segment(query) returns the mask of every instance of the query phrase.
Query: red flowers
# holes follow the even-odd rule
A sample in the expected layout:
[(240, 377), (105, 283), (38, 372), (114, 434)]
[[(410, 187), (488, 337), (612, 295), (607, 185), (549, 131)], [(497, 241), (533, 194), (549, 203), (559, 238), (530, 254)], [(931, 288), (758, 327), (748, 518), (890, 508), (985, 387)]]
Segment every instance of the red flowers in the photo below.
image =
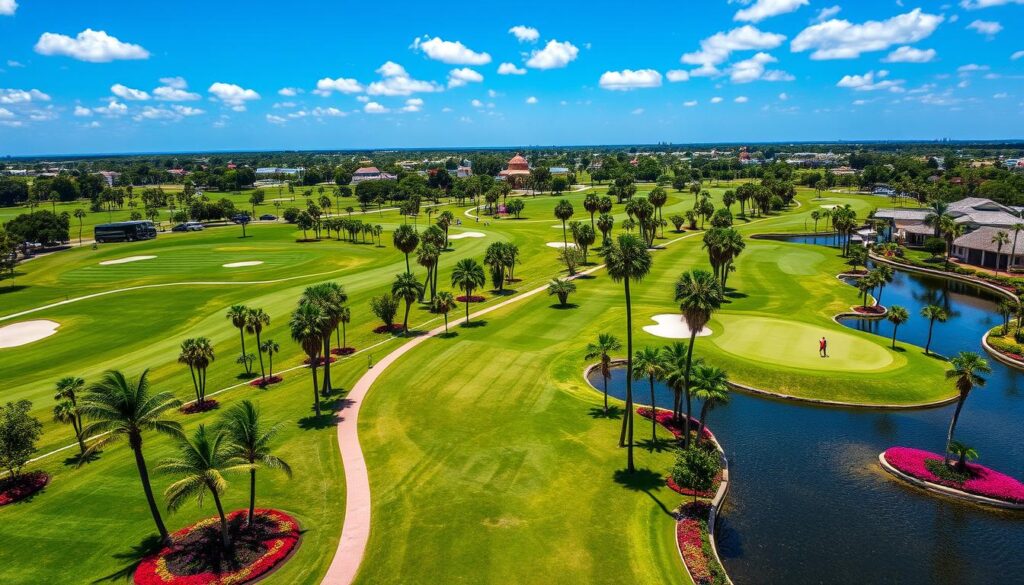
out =
[(896, 469), (908, 475), (933, 483), (949, 487), (980, 496), (1017, 503), (1024, 503), (1024, 485), (1016, 479), (977, 464), (967, 463), (967, 468), (973, 477), (961, 483), (939, 478), (926, 467), (926, 461), (942, 461), (943, 456), (923, 450), (904, 447), (892, 447), (885, 451), (883, 455), (886, 461)]
[(869, 307), (859, 306), (854, 307), (854, 311), (858, 313), (864, 314), (875, 315), (880, 315), (885, 313), (885, 308), (879, 305)]
[[(468, 297), (468, 302), (473, 303), (477, 303), (486, 301), (485, 297), (477, 295), (472, 295)], [(456, 297), (456, 301), (462, 303), (467, 302), (467, 297), (464, 295)]]
[(207, 398), (201, 403), (194, 401), (183, 406), (178, 410), (183, 414), (195, 414), (205, 412), (219, 408), (219, 402), (216, 400)]
[(403, 331), (403, 328), (401, 324), (392, 324), (390, 327), (386, 325), (382, 325), (375, 328), (373, 332), (378, 334), (391, 333), (399, 333)]
[[(682, 438), (684, 431), (681, 420), (678, 424), (673, 418), (673, 414), (670, 410), (657, 409), (656, 414), (656, 421), (662, 426), (669, 431), (678, 439)], [(648, 407), (638, 407), (635, 412), (640, 416), (647, 419), (651, 419), (651, 409)], [(699, 421), (691, 417), (690, 422), (690, 426), (691, 432), (695, 434), (699, 428)], [(714, 437), (709, 428), (705, 427), (703, 436), (707, 439), (713, 439)]]
[(711, 490), (705, 492), (703, 491), (699, 491), (695, 492), (689, 488), (683, 487), (678, 485), (671, 476), (667, 477), (666, 482), (668, 487), (679, 494), (686, 496), (695, 496), (702, 498), (713, 498), (715, 495), (721, 482), (722, 477), (722, 473), (718, 472), (714, 481)]
[(354, 354), (356, 352), (356, 348), (350, 347), (346, 347), (342, 348), (335, 348), (331, 350), (331, 354), (338, 356), (345, 356)]
[(700, 585), (709, 585), (721, 580), (724, 576), (724, 571), (711, 553), (707, 525), (707, 521), (710, 510), (710, 505), (704, 502), (684, 504), (679, 510), (679, 520), (676, 527), (677, 537), (677, 542), (685, 564), (695, 584)]
[(40, 490), (48, 484), (50, 480), (50, 475), (42, 471), (35, 471), (22, 474), (16, 478), (7, 478), (0, 481), (0, 506), (2, 506), (16, 502), (32, 495)]
[(138, 585), (237, 585), (254, 580), (264, 575), (288, 557), (297, 544), (300, 536), (298, 523), (294, 518), (277, 510), (257, 509), (252, 529), (244, 526), (247, 510), (234, 511), (227, 517), (235, 541), (230, 562), (213, 553), (220, 551), (219, 519), (215, 517), (205, 519), (171, 535), (172, 544), (163, 548), (159, 553), (143, 559), (135, 571), (134, 582)]
[(284, 377), (277, 375), (273, 375), (266, 378), (258, 378), (249, 382), (249, 385), (255, 387), (260, 387), (260, 388), (279, 383), (284, 381)]

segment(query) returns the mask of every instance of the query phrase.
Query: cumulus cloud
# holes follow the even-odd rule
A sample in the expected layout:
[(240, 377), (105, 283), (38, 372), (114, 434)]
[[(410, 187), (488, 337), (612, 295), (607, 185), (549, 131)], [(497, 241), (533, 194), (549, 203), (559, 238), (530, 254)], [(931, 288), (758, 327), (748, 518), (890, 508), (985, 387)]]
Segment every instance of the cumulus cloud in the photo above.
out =
[(887, 79), (889, 72), (885, 70), (876, 72), (870, 71), (863, 75), (846, 75), (837, 83), (837, 87), (852, 89), (856, 91), (872, 91), (887, 90), (896, 93), (901, 93), (906, 90), (903, 88), (904, 80), (895, 80)]
[(303, 92), (303, 90), (299, 88), (291, 87), (285, 87), (278, 90), (278, 95), (285, 97), (294, 97)]
[(214, 95), (216, 98), (236, 111), (245, 111), (246, 107), (246, 102), (260, 99), (260, 95), (255, 91), (251, 89), (246, 89), (236, 84), (232, 84), (220, 82), (215, 82), (208, 88), (208, 92)]
[(694, 107), (698, 105), (698, 101), (696, 100), (691, 100), (683, 102), (683, 106), (686, 107)]
[(426, 35), (414, 39), (412, 49), (421, 51), (430, 58), (447, 64), (458, 65), (483, 65), (491, 62), (491, 56), (485, 52), (481, 53), (473, 51), (459, 41), (446, 41), (438, 37), (431, 38)]
[(786, 37), (780, 34), (763, 32), (751, 25), (745, 25), (726, 32), (720, 32), (700, 41), (700, 50), (682, 55), (681, 62), (685, 64), (701, 66), (696, 70), (689, 73), (693, 75), (719, 75), (718, 66), (727, 61), (733, 52), (742, 51), (770, 49), (776, 48), (784, 42)]
[(79, 117), (89, 117), (93, 115), (93, 111), (80, 105), (76, 105), (74, 109), (74, 116)]
[[(326, 98), (334, 92), (349, 94), (362, 92), (364, 88), (357, 80), (350, 78), (339, 78), (334, 79), (330, 78), (323, 78), (319, 80), (313, 93)], [(292, 88), (285, 88), (293, 93), (280, 93), (286, 90), (279, 90), (279, 94), (287, 96), (294, 96), (297, 92)]]
[(384, 106), (379, 103), (371, 101), (365, 104), (364, 109), (365, 113), (375, 114), (379, 114), (388, 113), (390, 110)]
[(710, 99), (710, 103), (714, 104), (718, 104), (722, 102), (724, 98), (720, 97), (717, 96)]
[(405, 105), (402, 107), (402, 111), (412, 113), (421, 111), (422, 107), (424, 104), (424, 100), (417, 98), (410, 98), (405, 101)]
[(185, 79), (181, 77), (167, 77), (159, 79), (163, 85), (154, 89), (152, 93), (155, 98), (160, 101), (194, 101), (202, 98), (199, 94), (187, 90), (188, 85)]
[(93, 111), (104, 116), (113, 117), (124, 115), (128, 112), (128, 106), (113, 99), (111, 99), (106, 106), (97, 107), (93, 109)]
[(47, 94), (36, 89), (25, 90), (19, 89), (4, 89), (0, 88), (0, 104), (16, 104), (27, 103), (35, 101), (50, 101), (51, 97)]
[(537, 104), (539, 99), (534, 96), (529, 96), (525, 101), (525, 103), (530, 105)]
[(796, 11), (800, 8), (809, 4), (809, 0), (757, 0), (750, 6), (740, 10), (734, 15), (734, 20), (748, 22), (758, 22), (771, 17)]
[(0, 15), (10, 16), (14, 15), (17, 9), (18, 5), (17, 0), (0, 0)]
[(1013, 4), (1024, 5), (1024, 0), (961, 0), (960, 5), (963, 8), (970, 10), (975, 10), (998, 6)]
[(795, 52), (813, 51), (811, 58), (815, 60), (852, 59), (859, 57), (862, 53), (886, 50), (894, 45), (914, 43), (930, 36), (945, 19), (943, 15), (935, 15), (924, 13), (919, 8), (910, 12), (895, 16), (885, 21), (868, 21), (862, 24), (854, 24), (846, 20), (834, 19), (810, 26), (799, 33), (791, 42), (791, 49)]
[(516, 37), (519, 42), (536, 42), (539, 38), (539, 31), (535, 28), (521, 25), (511, 27), (508, 32)]
[(267, 114), (266, 117), (267, 122), (274, 124), (281, 125), (286, 123), (287, 119), (283, 117), (271, 114)]
[(729, 68), (730, 80), (734, 83), (748, 83), (759, 80), (772, 81), (791, 81), (795, 78), (785, 71), (777, 70), (767, 70), (766, 66), (779, 60), (767, 53), (759, 52), (752, 57), (735, 63)]
[(139, 45), (123, 42), (103, 31), (95, 31), (91, 29), (86, 29), (78, 34), (75, 38), (61, 34), (46, 32), (41, 35), (34, 48), (37, 53), (48, 56), (65, 56), (86, 62), (101, 63), (117, 60), (127, 60), (148, 59), (150, 53)]
[(1020, 60), (1018, 59), (1024, 58), (1024, 50), (1020, 50), (1022, 51), (1017, 51), (1012, 54), (1011, 56), (1011, 60)]
[(746, 96), (739, 96), (732, 100), (736, 103), (747, 103), (750, 99)]
[(966, 28), (969, 30), (973, 30), (985, 36), (990, 39), (994, 38), (997, 34), (1003, 30), (1003, 26), (999, 22), (993, 21), (974, 20)]
[(778, 99), (781, 101), (786, 101), (789, 99), (789, 95), (787, 93), (783, 92), (778, 95)]
[(933, 61), (937, 52), (933, 49), (922, 50), (908, 46), (901, 46), (890, 53), (883, 61), (893, 63), (927, 63)]
[(478, 83), (483, 81), (484, 77), (478, 72), (465, 66), (464, 68), (454, 69), (450, 71), (448, 79), (448, 87), (451, 88), (461, 87), (469, 83)]
[(840, 6), (836, 5), (819, 9), (813, 22), (823, 22), (830, 19), (837, 14), (842, 10)]
[(150, 95), (146, 91), (131, 88), (121, 84), (116, 84), (110, 87), (112, 93), (116, 96), (129, 101), (146, 101), (150, 99)]
[(499, 65), (498, 70), (498, 75), (524, 75), (528, 72), (525, 68), (521, 68), (512, 63), (504, 62)]
[(668, 81), (673, 83), (680, 82), (684, 82), (689, 81), (690, 77), (688, 72), (684, 70), (671, 70), (666, 73), (666, 77)]
[(202, 115), (206, 112), (201, 109), (188, 106), (177, 105), (173, 105), (169, 107), (160, 107), (146, 106), (132, 118), (136, 121), (148, 120), (169, 121), (179, 121), (187, 117)]
[(443, 87), (432, 81), (422, 81), (411, 78), (405, 69), (400, 65), (389, 60), (375, 71), (384, 78), (370, 84), (367, 89), (367, 93), (371, 95), (394, 96), (406, 96), (416, 93), (426, 93), (443, 91)]
[(658, 71), (651, 69), (647, 69), (633, 70), (628, 69), (620, 71), (607, 71), (600, 76), (599, 83), (601, 88), (614, 91), (627, 91), (642, 88), (653, 88), (662, 86), (662, 76)]
[(526, 62), (526, 66), (531, 68), (545, 70), (565, 67), (577, 58), (579, 51), (577, 47), (568, 41), (562, 42), (555, 40), (550, 40), (543, 49), (532, 51), (530, 57)]

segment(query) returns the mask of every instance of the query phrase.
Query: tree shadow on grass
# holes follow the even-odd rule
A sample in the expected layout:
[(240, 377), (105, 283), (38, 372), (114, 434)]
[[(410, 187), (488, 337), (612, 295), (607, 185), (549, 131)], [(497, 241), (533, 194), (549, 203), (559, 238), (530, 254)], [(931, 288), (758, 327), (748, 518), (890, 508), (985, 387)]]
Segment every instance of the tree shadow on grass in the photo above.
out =
[(62, 462), (66, 466), (77, 467), (81, 465), (94, 462), (100, 458), (98, 457), (102, 454), (102, 450), (98, 450), (83, 456), (81, 452), (67, 458)]
[(505, 297), (515, 295), (518, 291), (514, 289), (510, 289), (506, 288), (501, 290), (492, 290), (490, 291), (493, 295), (501, 297)]
[(120, 564), (125, 563), (123, 567), (108, 575), (92, 581), (92, 583), (111, 582), (121, 580), (130, 582), (137, 568), (146, 557), (156, 554), (164, 547), (159, 535), (150, 535), (134, 546), (128, 551), (115, 554), (111, 556)]
[(0, 294), (4, 294), (18, 292), (25, 289), (30, 288), (26, 285), (12, 285), (8, 286), (0, 287)]
[(447, 331), (449, 332), (442, 333), (437, 335), (436, 337), (442, 339), (448, 339), (458, 337), (458, 332), (456, 331)]
[[(343, 398), (339, 398), (332, 400), (326, 400), (321, 396), (321, 415), (311, 415), (303, 418), (298, 421), (299, 428), (303, 430), (320, 430), (335, 427), (345, 419), (338, 413), (352, 404), (351, 400)], [(337, 390), (333, 390), (330, 396), (340, 396), (343, 391)]]
[(675, 514), (659, 499), (653, 495), (652, 491), (665, 486), (665, 478), (651, 470), (646, 468), (637, 469), (632, 473), (626, 470), (616, 470), (613, 475), (613, 480), (621, 486), (629, 490), (644, 493), (654, 501), (666, 515), (675, 518)]
[(636, 446), (647, 450), (650, 452), (656, 451), (661, 453), (675, 450), (678, 444), (678, 441), (659, 436), (656, 440), (645, 439), (637, 441)]
[(579, 305), (574, 303), (568, 303), (564, 305), (556, 303), (551, 305), (550, 304), (550, 308), (557, 310), (570, 310), (575, 309), (579, 307)]
[(609, 419), (620, 420), (622, 416), (622, 409), (613, 405), (608, 408), (607, 413), (602, 406), (591, 407), (588, 413), (591, 418), (598, 419)]
[(578, 274), (573, 276), (577, 280), (592, 280), (597, 278), (597, 277), (591, 274)]
[(476, 328), (485, 327), (489, 323), (485, 320), (476, 320), (461, 324), (460, 327), (465, 328)]

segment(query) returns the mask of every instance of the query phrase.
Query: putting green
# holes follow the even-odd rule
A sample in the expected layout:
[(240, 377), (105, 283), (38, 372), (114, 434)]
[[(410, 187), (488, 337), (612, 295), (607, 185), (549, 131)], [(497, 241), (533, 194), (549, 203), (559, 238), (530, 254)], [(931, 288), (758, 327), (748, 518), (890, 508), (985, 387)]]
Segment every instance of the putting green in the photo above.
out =
[[(870, 341), (851, 334), (839, 332), (832, 328), (765, 317), (722, 314), (715, 319), (721, 324), (723, 333), (711, 339), (721, 350), (751, 360), (777, 365), (810, 370), (823, 370), (861, 373), (886, 369), (894, 363), (893, 353)], [(827, 338), (830, 358), (821, 358), (818, 353), (818, 342), (823, 335)]]

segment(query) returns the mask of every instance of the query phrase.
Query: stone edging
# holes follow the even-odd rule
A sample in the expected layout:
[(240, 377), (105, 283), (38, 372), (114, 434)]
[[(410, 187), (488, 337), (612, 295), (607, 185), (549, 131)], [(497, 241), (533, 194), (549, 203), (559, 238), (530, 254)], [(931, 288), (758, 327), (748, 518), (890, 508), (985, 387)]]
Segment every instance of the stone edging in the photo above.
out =
[(1011, 510), (1024, 510), (1024, 503), (1014, 503), (969, 493), (961, 490), (938, 484), (906, 474), (889, 464), (882, 451), (878, 457), (881, 467), (895, 477), (916, 487), (938, 495), (977, 504)]
[(984, 349), (998, 361), (1009, 366), (1020, 370), (1024, 370), (1024, 362), (1011, 357), (1003, 353), (990, 345), (987, 340), (989, 333), (987, 332), (982, 338), (982, 345)]

